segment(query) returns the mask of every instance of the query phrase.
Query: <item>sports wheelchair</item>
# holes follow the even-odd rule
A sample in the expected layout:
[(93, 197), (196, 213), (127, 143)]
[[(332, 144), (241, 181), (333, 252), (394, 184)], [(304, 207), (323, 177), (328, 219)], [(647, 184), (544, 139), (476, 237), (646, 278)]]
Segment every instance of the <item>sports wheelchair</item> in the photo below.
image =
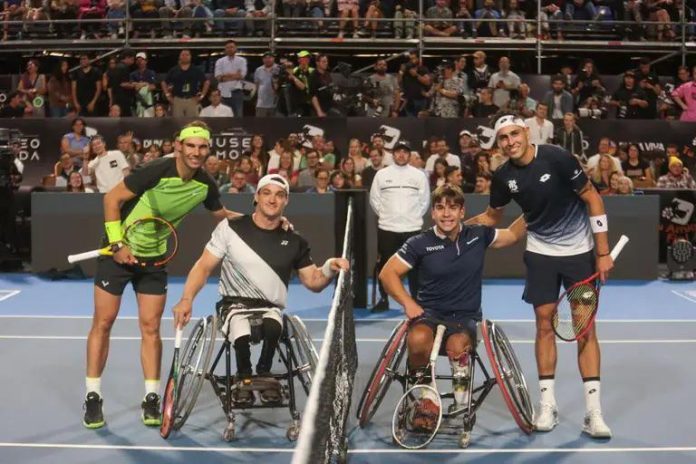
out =
[[(502, 329), (492, 321), (484, 320), (477, 324), (477, 339), (475, 343), (483, 342), (493, 375), (491, 376), (475, 347), (469, 355), (468, 403), (457, 405), (454, 401), (454, 392), (439, 393), (442, 405), (447, 400), (453, 400), (448, 409), (442, 412), (442, 421), (437, 423), (436, 430), (429, 439), (415, 446), (409, 446), (401, 439), (404, 435), (407, 419), (407, 412), (397, 408), (392, 419), (392, 437), (394, 442), (405, 448), (417, 449), (426, 446), (438, 432), (450, 435), (458, 435), (459, 446), (464, 449), (470, 445), (471, 432), (476, 420), (476, 413), (494, 386), (498, 385), (505, 403), (519, 428), (528, 435), (533, 431), (533, 408), (521, 367), (509, 341)], [(407, 351), (406, 343), (410, 321), (405, 320), (398, 323), (383, 349), (379, 360), (361, 397), (357, 411), (357, 418), (361, 428), (366, 427), (383, 401), (393, 381), (397, 381), (401, 385), (404, 396), (398, 405), (401, 405), (406, 394), (413, 385), (414, 380), (406, 368), (405, 372), (400, 371), (402, 361)], [(482, 383), (474, 388), (476, 366), (480, 370), (483, 377)], [(455, 376), (436, 374), (435, 380), (452, 381)]]
[[(295, 383), (297, 379), (302, 389), (308, 396), (312, 379), (318, 358), (316, 350), (304, 324), (297, 316), (283, 314), (283, 329), (276, 353), (286, 372), (272, 376), (280, 385), (281, 401), (270, 404), (235, 404), (234, 398), (237, 389), (245, 389), (253, 393), (268, 388), (268, 382), (255, 375), (251, 376), (251, 381), (237, 381), (231, 373), (232, 364), (231, 355), (234, 348), (226, 336), (211, 365), (211, 361), (219, 328), (217, 315), (213, 315), (199, 319), (191, 332), (180, 354), (178, 395), (173, 414), (173, 430), (179, 430), (191, 414), (203, 384), (207, 380), (220, 401), (227, 420), (227, 424), (222, 434), (223, 441), (233, 441), (236, 437), (236, 411), (254, 409), (279, 408), (288, 408), (291, 418), (291, 422), (287, 429), (286, 436), (291, 442), (297, 440), (300, 428), (300, 413), (297, 408)], [(222, 375), (216, 371), (223, 356), (225, 361)], [(259, 313), (259, 318), (262, 311), (249, 309), (249, 313)]]

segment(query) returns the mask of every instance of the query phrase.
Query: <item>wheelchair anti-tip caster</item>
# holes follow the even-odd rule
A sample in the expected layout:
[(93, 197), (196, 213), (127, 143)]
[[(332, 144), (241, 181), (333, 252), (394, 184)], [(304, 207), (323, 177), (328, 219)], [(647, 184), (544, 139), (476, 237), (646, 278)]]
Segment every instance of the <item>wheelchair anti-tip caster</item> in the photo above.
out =
[(229, 423), (223, 432), (222, 437), (224, 441), (229, 442), (230, 442), (236, 439), (235, 427), (234, 423)]
[(460, 434), (459, 439), (459, 447), (463, 449), (468, 448), (471, 438), (471, 432), (469, 431), (465, 431)]
[(298, 421), (293, 421), (293, 423), (288, 427), (287, 431), (286, 436), (289, 441), (294, 442), (298, 439), (300, 431), (300, 426)]

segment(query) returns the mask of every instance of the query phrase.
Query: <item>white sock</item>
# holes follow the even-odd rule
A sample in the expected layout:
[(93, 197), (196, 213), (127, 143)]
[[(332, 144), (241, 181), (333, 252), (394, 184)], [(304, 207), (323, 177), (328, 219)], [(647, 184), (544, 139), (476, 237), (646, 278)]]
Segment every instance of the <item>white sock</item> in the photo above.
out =
[(101, 389), (101, 378), (99, 377), (94, 378), (90, 377), (86, 377), (85, 380), (86, 391), (86, 395), (91, 392), (96, 392), (100, 397), (102, 396)]
[(540, 402), (556, 406), (555, 393), (554, 387), (555, 385), (555, 379), (539, 379), (540, 395)]
[(586, 413), (594, 410), (601, 411), (600, 396), (600, 380), (592, 380), (590, 381), (585, 381), (583, 384), (584, 388), (584, 392), (586, 404)]
[(146, 396), (150, 393), (155, 393), (159, 395), (160, 389), (160, 381), (159, 379), (153, 380), (147, 380), (146, 378), (145, 383), (145, 396)]

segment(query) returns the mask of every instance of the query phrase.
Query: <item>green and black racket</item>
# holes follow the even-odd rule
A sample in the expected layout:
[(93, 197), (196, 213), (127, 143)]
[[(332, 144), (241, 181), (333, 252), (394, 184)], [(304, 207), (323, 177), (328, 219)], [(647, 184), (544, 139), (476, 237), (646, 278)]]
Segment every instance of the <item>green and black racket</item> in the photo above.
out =
[[(170, 222), (158, 217), (151, 216), (139, 219), (128, 225), (124, 231), (123, 242), (131, 251), (141, 266), (151, 266), (160, 267), (166, 265), (175, 255), (178, 249), (178, 238), (175, 228)], [(67, 256), (69, 264), (97, 258), (101, 256), (113, 256), (110, 245), (102, 248)]]

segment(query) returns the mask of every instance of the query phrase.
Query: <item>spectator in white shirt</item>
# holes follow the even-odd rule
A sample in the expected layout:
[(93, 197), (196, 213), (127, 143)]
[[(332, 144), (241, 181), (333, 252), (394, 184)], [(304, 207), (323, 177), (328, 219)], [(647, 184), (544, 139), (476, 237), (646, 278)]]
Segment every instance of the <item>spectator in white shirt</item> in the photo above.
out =
[(547, 119), (548, 108), (546, 104), (539, 102), (536, 108), (535, 116), (524, 120), (529, 129), (529, 142), (536, 145), (552, 143), (554, 133), (554, 127), (552, 122)]
[(243, 81), (247, 73), (247, 62), (245, 58), (236, 55), (237, 49), (235, 40), (228, 40), (225, 44), (225, 51), (226, 55), (216, 61), (214, 75), (218, 82), (218, 89), (220, 90), (223, 102), (232, 109), (235, 116), (239, 117), (243, 117)]
[(234, 113), (232, 109), (228, 106), (222, 103), (221, 104), (222, 99), (220, 90), (216, 89), (210, 93), (210, 105), (202, 109), (200, 113), (200, 117), (233, 117)]
[(510, 100), (510, 91), (518, 89), (521, 83), (521, 80), (518, 75), (510, 70), (510, 59), (504, 56), (499, 59), (499, 71), (493, 74), (489, 80), (488, 87), (494, 89), (493, 94), (493, 103), (500, 108), (505, 108)]
[(607, 137), (602, 137), (598, 144), (598, 153), (588, 158), (586, 166), (588, 170), (592, 170), (597, 166), (602, 155), (609, 155), (614, 163), (614, 168), (618, 173), (623, 174), (623, 168), (622, 170), (621, 160), (615, 156), (611, 149), (613, 143), (611, 139)]
[(433, 172), (436, 159), (441, 159), (446, 162), (448, 166), (454, 166), (461, 167), (461, 161), (459, 157), (455, 155), (448, 152), (449, 148), (446, 141), (443, 139), (439, 139), (437, 143), (437, 156), (431, 156), (427, 159), (425, 169), (428, 175), (429, 175)]
[(96, 180), (96, 185), (99, 192), (103, 193), (107, 193), (125, 177), (130, 171), (130, 167), (123, 153), (118, 150), (107, 151), (105, 143), (101, 135), (94, 135), (90, 142), (92, 153), (97, 156), (88, 163), (88, 169), (91, 177)]

